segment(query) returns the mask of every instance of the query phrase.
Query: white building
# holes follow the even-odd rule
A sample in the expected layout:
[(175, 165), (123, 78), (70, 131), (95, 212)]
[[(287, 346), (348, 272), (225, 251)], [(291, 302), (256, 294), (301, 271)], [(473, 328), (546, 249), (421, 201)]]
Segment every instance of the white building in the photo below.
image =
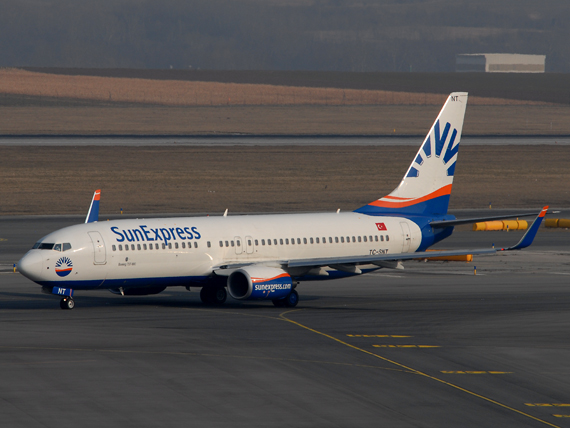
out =
[(458, 54), (456, 57), (456, 72), (492, 72), (515, 73), (545, 73), (545, 55), (504, 54)]

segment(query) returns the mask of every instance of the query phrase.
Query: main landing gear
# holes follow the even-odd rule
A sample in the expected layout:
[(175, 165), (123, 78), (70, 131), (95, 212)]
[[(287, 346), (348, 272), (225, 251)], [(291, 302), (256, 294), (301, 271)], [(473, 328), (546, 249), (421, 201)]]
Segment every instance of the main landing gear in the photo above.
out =
[(292, 290), (285, 298), (272, 300), (273, 305), (276, 307), (286, 307), (291, 308), (296, 307), (299, 301), (299, 296), (296, 290)]
[(227, 292), (224, 286), (214, 287), (203, 286), (200, 292), (200, 298), (204, 304), (213, 305), (221, 305), (226, 302), (227, 296)]
[(61, 299), (60, 304), (60, 308), (66, 310), (70, 310), (74, 308), (75, 304), (75, 303), (72, 297), (65, 297)]

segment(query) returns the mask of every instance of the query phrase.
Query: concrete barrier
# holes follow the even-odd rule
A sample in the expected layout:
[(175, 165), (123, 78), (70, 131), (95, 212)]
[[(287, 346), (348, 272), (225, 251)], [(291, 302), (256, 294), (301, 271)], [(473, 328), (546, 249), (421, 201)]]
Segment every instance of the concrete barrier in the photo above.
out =
[(526, 230), (528, 227), (528, 222), (524, 220), (506, 220), (504, 221), (497, 221), (481, 222), (473, 224), (473, 231), (487, 231), (510, 230)]

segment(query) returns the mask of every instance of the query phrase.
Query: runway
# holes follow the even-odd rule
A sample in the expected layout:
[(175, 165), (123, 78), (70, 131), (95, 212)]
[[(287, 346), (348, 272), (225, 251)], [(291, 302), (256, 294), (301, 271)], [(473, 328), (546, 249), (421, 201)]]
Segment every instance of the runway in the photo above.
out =
[[(197, 291), (170, 289), (156, 296), (122, 297), (106, 292), (76, 292), (76, 310), (60, 311), (57, 298), (39, 293), (39, 287), (18, 274), (0, 272), (0, 410), (5, 426), (87, 426), (336, 427), (470, 427), (493, 426), (511, 427), (570, 426), (570, 346), (568, 342), (570, 303), (570, 231), (540, 231), (532, 248), (520, 252), (477, 258), (474, 263), (408, 262), (404, 271), (390, 270), (351, 279), (299, 285), (301, 301), (295, 310), (275, 308), (270, 303), (230, 301), (222, 308), (207, 308), (200, 303)], [(77, 223), (77, 218), (0, 218), (0, 262), (6, 266), (42, 235), (66, 223)], [(439, 246), (446, 248), (513, 245), (521, 237), (521, 232), (459, 232)]]

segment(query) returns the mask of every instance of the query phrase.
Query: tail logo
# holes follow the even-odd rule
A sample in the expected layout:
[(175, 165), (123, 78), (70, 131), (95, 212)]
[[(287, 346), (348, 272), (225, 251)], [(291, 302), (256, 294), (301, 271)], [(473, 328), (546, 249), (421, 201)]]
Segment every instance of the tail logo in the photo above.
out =
[(58, 276), (63, 277), (64, 277), (70, 274), (73, 268), (72, 260), (67, 257), (61, 257), (56, 263), (55, 267), (55, 271)]
[[(442, 133), (440, 133), (440, 123), (438, 119), (434, 125), (433, 139), (434, 141), (434, 147), (432, 147), (432, 135), (430, 134), (427, 138), (414, 161), (414, 166), (411, 166), (406, 177), (419, 177), (420, 173), (420, 168), (424, 163), (425, 159), (430, 159), (434, 153), (435, 158), (441, 159), (443, 164), (446, 165), (453, 159), (458, 152), (459, 147), (459, 143), (454, 146), (455, 140), (458, 134), (457, 129), (453, 128), (449, 142), (446, 146), (447, 139), (451, 128), (451, 123), (447, 122)], [(453, 176), (455, 169), (455, 160), (447, 169), (447, 176)], [(446, 148), (442, 158), (441, 157), (444, 147)]]

